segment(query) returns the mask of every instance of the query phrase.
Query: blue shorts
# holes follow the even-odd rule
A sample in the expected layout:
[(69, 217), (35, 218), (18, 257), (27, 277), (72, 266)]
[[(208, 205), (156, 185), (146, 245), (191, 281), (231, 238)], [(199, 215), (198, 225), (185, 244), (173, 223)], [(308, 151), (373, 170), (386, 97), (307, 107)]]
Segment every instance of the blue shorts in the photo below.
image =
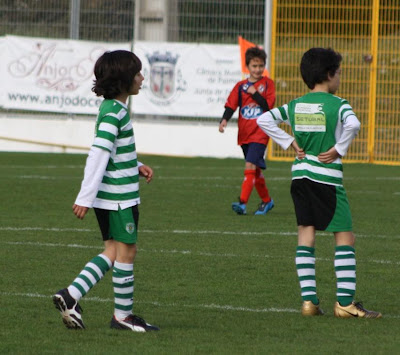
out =
[(265, 155), (266, 145), (259, 143), (250, 143), (246, 144), (243, 144), (241, 147), (243, 151), (245, 157), (245, 161), (253, 164), (262, 169), (266, 169), (266, 165), (264, 157)]

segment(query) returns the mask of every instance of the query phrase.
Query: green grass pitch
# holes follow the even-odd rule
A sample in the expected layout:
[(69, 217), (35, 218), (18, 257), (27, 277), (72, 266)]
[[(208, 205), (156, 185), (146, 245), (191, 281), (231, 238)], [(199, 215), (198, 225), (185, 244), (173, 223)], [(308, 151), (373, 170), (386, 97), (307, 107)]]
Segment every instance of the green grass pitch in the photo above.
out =
[[(357, 275), (356, 299), (363, 301), (365, 308), (383, 312), (383, 319), (337, 319), (332, 315), (335, 300), (334, 237), (327, 233), (318, 233), (316, 247), (317, 289), (325, 316), (304, 319), (300, 314), (301, 300), (294, 262), (296, 243), (296, 223), (290, 195), (290, 163), (269, 162), (265, 177), (276, 207), (265, 216), (236, 216), (229, 207), (238, 197), (243, 173), (243, 161), (236, 159), (182, 158), (142, 156), (140, 160), (154, 168), (155, 176), (151, 185), (141, 181), (141, 198), (138, 251), (135, 266), (134, 312), (160, 327), (161, 332), (141, 334), (111, 330), (109, 324), (113, 310), (113, 296), (110, 272), (81, 302), (86, 331), (67, 330), (52, 303), (51, 295), (71, 282), (87, 261), (102, 251), (102, 244), (93, 210), (81, 221), (74, 217), (71, 208), (80, 187), (86, 155), (60, 154), (4, 153), (0, 154), (0, 181), (1, 195), (0, 216), (0, 265), (0, 311), (2, 323), (0, 334), (0, 354), (49, 354), (54, 353), (107, 354), (311, 354), (394, 354), (400, 351), (399, 263), (400, 167), (348, 164), (344, 166), (345, 186), (349, 197), (356, 237)], [(254, 190), (248, 208), (249, 212), (254, 211), (259, 201)]]

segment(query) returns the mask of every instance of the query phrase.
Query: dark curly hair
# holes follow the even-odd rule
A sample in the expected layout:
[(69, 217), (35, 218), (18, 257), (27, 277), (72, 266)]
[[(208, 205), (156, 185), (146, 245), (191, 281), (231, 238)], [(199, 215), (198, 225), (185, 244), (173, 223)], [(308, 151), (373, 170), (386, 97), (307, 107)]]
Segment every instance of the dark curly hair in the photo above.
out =
[(255, 58), (259, 58), (259, 59), (263, 60), (264, 64), (266, 64), (266, 61), (267, 55), (264, 49), (261, 48), (256, 46), (257, 47), (252, 47), (248, 49), (247, 50), (245, 54), (245, 61), (247, 66), (248, 66), (251, 60)]
[(305, 83), (310, 90), (314, 89), (315, 85), (323, 82), (328, 80), (328, 75), (333, 76), (335, 75), (336, 71), (340, 68), (340, 64), (342, 60), (342, 56), (337, 52), (330, 48), (312, 48), (303, 54), (300, 66), (301, 75)]
[(122, 50), (111, 51), (106, 52), (97, 59), (94, 69), (95, 80), (92, 90), (98, 96), (102, 96), (106, 99), (113, 99), (123, 92), (128, 92), (132, 85), (135, 75), (142, 70), (142, 64), (139, 58), (133, 52)]

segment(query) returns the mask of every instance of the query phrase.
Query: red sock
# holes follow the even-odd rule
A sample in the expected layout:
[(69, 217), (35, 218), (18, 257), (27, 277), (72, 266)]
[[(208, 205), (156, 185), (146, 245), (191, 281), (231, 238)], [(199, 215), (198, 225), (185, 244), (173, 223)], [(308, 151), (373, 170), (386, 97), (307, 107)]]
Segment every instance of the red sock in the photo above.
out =
[(247, 203), (249, 199), (255, 183), (255, 177), (256, 171), (254, 170), (246, 169), (244, 172), (244, 178), (241, 189), (240, 202), (243, 203)]
[(255, 187), (259, 195), (263, 202), (270, 202), (271, 200), (268, 189), (265, 182), (265, 179), (262, 173), (261, 169), (257, 168), (255, 172)]

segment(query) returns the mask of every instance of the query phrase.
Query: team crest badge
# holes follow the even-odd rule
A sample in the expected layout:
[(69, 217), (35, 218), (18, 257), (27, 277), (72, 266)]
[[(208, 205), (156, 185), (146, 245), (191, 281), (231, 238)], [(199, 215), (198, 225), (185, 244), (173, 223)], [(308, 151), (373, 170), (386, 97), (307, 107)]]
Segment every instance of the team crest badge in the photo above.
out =
[(126, 230), (129, 234), (133, 234), (135, 230), (135, 224), (133, 223), (127, 223), (126, 226)]
[[(149, 89), (153, 99), (151, 101), (160, 104), (168, 104), (174, 100), (179, 92), (186, 90), (186, 83), (183, 79), (181, 71), (176, 66), (179, 56), (178, 54), (174, 55), (168, 51), (163, 54), (157, 51), (152, 54), (147, 54), (146, 56), (150, 65), (150, 70), (149, 81), (146, 80), (144, 87)], [(145, 71), (145, 79), (147, 76), (146, 69)]]
[(150, 88), (152, 92), (156, 97), (164, 99), (168, 99), (174, 94), (175, 90), (175, 66), (178, 59), (178, 55), (174, 56), (169, 52), (167, 52), (164, 54), (160, 54), (160, 52), (155, 52), (152, 56), (147, 56), (150, 66)]

